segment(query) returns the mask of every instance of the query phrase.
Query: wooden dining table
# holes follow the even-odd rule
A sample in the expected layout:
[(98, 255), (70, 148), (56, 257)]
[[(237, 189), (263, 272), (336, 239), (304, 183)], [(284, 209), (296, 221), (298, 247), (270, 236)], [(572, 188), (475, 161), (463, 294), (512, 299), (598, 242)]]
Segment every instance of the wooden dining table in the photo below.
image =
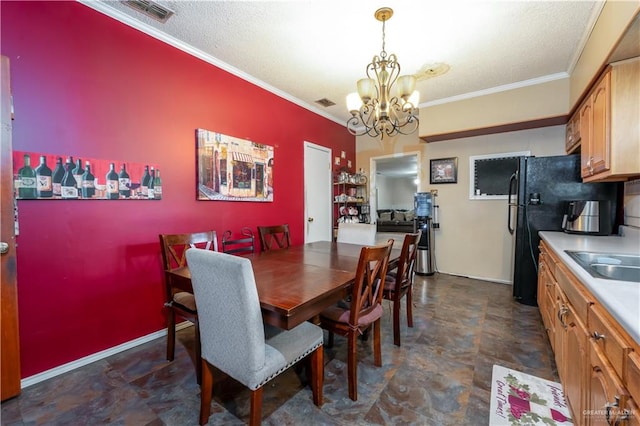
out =
[[(313, 319), (325, 309), (344, 297), (354, 279), (362, 245), (322, 241), (281, 249), (251, 254), (243, 256), (251, 260), (264, 322), (285, 329), (291, 329), (305, 321)], [(170, 271), (166, 271), (167, 277), (187, 290), (191, 288), (191, 279), (188, 266)], [(396, 263), (400, 253), (400, 248), (393, 248), (390, 259), (390, 269)]]

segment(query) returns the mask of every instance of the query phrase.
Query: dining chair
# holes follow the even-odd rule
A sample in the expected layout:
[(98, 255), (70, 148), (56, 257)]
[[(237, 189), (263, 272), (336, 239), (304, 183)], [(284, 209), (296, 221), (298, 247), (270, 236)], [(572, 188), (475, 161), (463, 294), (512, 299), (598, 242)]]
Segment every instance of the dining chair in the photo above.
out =
[(400, 322), (401, 300), (406, 294), (406, 301), (407, 323), (408, 327), (413, 327), (412, 304), (412, 290), (414, 270), (418, 244), (420, 237), (420, 232), (416, 233), (405, 234), (401, 251), (397, 264), (397, 268), (387, 273), (383, 290), (383, 298), (392, 301), (393, 307), (393, 328), (394, 344), (401, 347), (400, 328)]
[(288, 248), (291, 244), (288, 224), (282, 224), (284, 225), (266, 226), (258, 226), (258, 229), (262, 251), (267, 251), (277, 249)]
[(354, 223), (338, 223), (337, 242), (365, 245), (376, 245), (376, 225), (372, 224)]
[(374, 363), (377, 367), (382, 365), (381, 354), (381, 339), (380, 320), (384, 310), (381, 305), (382, 295), (390, 255), (394, 240), (390, 239), (385, 245), (362, 247), (356, 271), (355, 279), (351, 287), (350, 300), (342, 300), (337, 304), (326, 309), (320, 315), (320, 326), (329, 331), (328, 347), (333, 347), (335, 333), (347, 338), (348, 347), (347, 352), (348, 390), (349, 396), (353, 401), (357, 401), (357, 349), (356, 345), (358, 336), (373, 326), (373, 335)]
[(202, 371), (200, 425), (207, 423), (210, 414), (211, 406), (214, 366), (251, 390), (250, 415), (250, 425), (260, 425), (263, 386), (282, 372), (305, 358), (309, 357), (313, 403), (318, 406), (322, 406), (323, 366), (323, 330), (310, 322), (304, 322), (289, 331), (270, 326), (264, 327), (252, 265), (249, 259), (222, 253), (194, 249), (187, 252), (195, 298), (199, 308), (200, 331), (202, 347)]
[(189, 249), (194, 247), (209, 250), (218, 251), (217, 235), (215, 231), (205, 231), (204, 232), (177, 234), (159, 234), (164, 271), (165, 293), (166, 293), (164, 306), (168, 308), (167, 321), (167, 360), (173, 361), (175, 354), (175, 324), (177, 315), (193, 323), (195, 327), (195, 362), (197, 382), (201, 383), (200, 342), (198, 328), (198, 318), (195, 300), (192, 289), (180, 281), (172, 279), (170, 271), (187, 266), (186, 253)]
[(242, 237), (237, 238), (233, 238), (233, 234), (231, 230), (226, 230), (222, 236), (222, 252), (229, 254), (236, 254), (241, 255), (255, 252), (255, 239), (253, 231), (249, 227), (244, 227), (240, 230)]

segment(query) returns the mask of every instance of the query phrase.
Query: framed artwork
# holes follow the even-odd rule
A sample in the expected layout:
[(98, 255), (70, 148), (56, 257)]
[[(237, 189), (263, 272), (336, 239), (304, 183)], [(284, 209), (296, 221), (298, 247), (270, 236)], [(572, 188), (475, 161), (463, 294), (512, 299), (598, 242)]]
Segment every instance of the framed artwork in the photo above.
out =
[(273, 183), (274, 147), (246, 140), (203, 129), (196, 129), (197, 155), (197, 178), (196, 191), (198, 200), (272, 202), (274, 194)]
[(449, 157), (451, 158), (433, 159), (430, 160), (430, 184), (457, 183), (457, 157)]
[(52, 154), (36, 152), (13, 151), (15, 198), (19, 200), (31, 199), (44, 200), (161, 200), (163, 179), (157, 164), (139, 163), (122, 160), (87, 158), (82, 159), (66, 154)]

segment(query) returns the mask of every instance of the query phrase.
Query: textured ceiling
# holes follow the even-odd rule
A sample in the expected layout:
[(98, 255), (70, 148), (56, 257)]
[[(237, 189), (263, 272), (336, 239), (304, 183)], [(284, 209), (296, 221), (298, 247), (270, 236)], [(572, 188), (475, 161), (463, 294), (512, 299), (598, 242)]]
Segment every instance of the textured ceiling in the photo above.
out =
[[(355, 82), (365, 76), (365, 67), (381, 49), (382, 24), (374, 18), (375, 10), (383, 6), (393, 7), (395, 15), (386, 23), (386, 51), (397, 54), (403, 73), (423, 75), (425, 69), (436, 63), (445, 63), (451, 68), (445, 75), (419, 80), (421, 106), (527, 84), (564, 77), (571, 72), (602, 6), (602, 1), (461, 1), (358, 1), (354, 0), (264, 1), (159, 1), (176, 13), (164, 25), (119, 2), (79, 0), (84, 4), (181, 48), (337, 122), (343, 123), (350, 117), (344, 102), (347, 93), (355, 91)], [(314, 102), (325, 97), (337, 104), (326, 108)]]

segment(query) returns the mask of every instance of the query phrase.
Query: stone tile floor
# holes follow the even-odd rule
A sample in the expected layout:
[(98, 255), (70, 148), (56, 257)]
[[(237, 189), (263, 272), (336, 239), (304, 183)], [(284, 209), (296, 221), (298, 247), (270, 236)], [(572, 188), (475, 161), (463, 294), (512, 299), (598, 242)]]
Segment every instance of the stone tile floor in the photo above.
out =
[[(416, 276), (414, 287), (414, 328), (402, 324), (402, 347), (393, 346), (390, 303), (386, 301), (383, 321), (383, 367), (375, 368), (370, 341), (359, 341), (358, 366), (359, 397), (356, 403), (348, 399), (346, 372), (346, 341), (337, 335), (334, 348), (325, 348), (324, 405), (320, 409), (313, 405), (305, 378), (292, 369), (273, 380), (264, 390), (263, 425), (487, 425), (489, 417), (490, 383), (493, 363), (558, 382), (552, 353), (537, 308), (518, 304), (511, 299), (511, 286), (436, 273), (432, 276)], [(24, 389), (21, 395), (1, 405), (1, 425), (90, 425), (107, 424), (130, 425), (198, 425), (199, 388), (196, 383), (193, 362), (193, 326), (179, 331), (175, 361), (165, 361), (165, 338), (158, 339)], [(214, 399), (209, 425), (235, 425), (247, 422), (249, 409), (249, 392), (236, 382), (221, 373), (214, 377)]]

